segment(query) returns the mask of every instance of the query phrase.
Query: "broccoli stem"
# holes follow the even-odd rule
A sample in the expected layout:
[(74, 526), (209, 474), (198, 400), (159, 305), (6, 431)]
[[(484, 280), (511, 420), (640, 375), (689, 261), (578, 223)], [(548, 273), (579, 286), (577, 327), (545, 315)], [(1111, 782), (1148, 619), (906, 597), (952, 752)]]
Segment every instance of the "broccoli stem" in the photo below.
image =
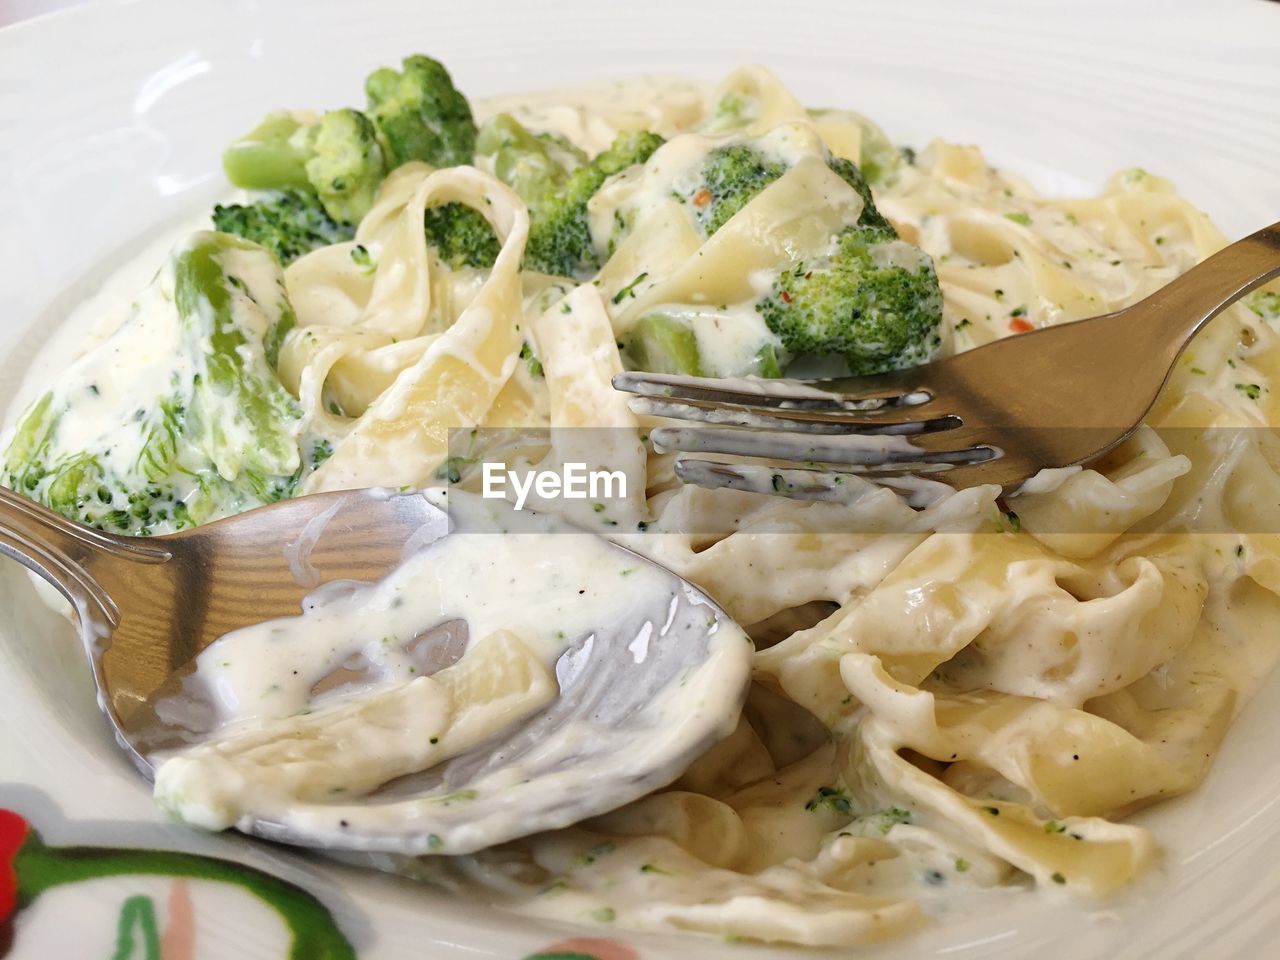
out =
[(203, 446), (223, 477), (232, 480), (243, 471), (258, 475), (289, 476), (301, 462), (295, 433), (300, 411), (269, 365), (268, 353), (275, 350), (296, 319), (283, 294), (283, 277), (269, 253), (259, 246), (229, 234), (206, 232), (195, 234), (175, 262), (175, 305), (192, 350), (207, 344), (204, 375), (195, 384), (189, 420), (196, 431), (203, 434)]
[(278, 111), (267, 115), (261, 123), (246, 135), (232, 142), (223, 155), (223, 166), (228, 179), (236, 186), (249, 190), (311, 189), (306, 169), (306, 163), (311, 154), (304, 137), (294, 137), (306, 126), (287, 111)]
[(696, 336), (689, 325), (675, 318), (661, 314), (650, 314), (639, 319), (631, 329), (626, 342), (625, 351), (632, 368), (657, 373), (701, 376), (701, 364)]

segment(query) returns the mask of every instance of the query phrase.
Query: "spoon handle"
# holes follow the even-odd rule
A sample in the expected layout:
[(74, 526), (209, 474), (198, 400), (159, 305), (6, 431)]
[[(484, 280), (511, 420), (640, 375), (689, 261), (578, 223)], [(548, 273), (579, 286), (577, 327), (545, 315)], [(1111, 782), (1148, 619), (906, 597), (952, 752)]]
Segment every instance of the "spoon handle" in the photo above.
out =
[(108, 633), (119, 623), (119, 611), (109, 595), (73, 556), (77, 551), (67, 548), (86, 545), (83, 539), (66, 531), (63, 525), (78, 526), (58, 516), (58, 522), (44, 522), (38, 511), (43, 509), (0, 486), (0, 554), (18, 561), (58, 590), (74, 606), (83, 630), (93, 632), (100, 626)]

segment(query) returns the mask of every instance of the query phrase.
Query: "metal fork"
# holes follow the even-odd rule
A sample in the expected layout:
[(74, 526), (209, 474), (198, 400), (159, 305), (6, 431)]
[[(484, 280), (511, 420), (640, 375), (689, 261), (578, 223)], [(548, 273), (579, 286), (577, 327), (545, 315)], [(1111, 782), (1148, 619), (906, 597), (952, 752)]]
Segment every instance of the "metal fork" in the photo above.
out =
[(662, 426), (649, 432), (657, 449), (801, 464), (787, 469), (770, 463), (680, 459), (674, 469), (681, 480), (710, 488), (728, 487), (801, 499), (839, 499), (841, 486), (851, 477), (903, 486), (903, 478), (920, 475), (959, 488), (993, 483), (1010, 490), (1043, 469), (1084, 465), (1104, 455), (1132, 435), (1150, 410), (1184, 348), (1214, 316), (1251, 291), (1280, 275), (1280, 222), (1233, 243), (1141, 301), (1120, 311), (1004, 339), (930, 364), (875, 376), (817, 380), (717, 379), (625, 371), (612, 380), (616, 389), (638, 395), (629, 402), (636, 413), (703, 423), (704, 427)]

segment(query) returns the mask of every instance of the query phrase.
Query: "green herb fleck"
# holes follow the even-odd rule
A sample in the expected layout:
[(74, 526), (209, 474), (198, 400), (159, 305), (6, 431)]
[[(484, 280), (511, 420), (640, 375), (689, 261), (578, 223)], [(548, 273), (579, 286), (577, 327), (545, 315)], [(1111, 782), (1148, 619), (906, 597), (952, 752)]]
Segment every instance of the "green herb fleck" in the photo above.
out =
[(1280, 320), (1280, 292), (1268, 291), (1260, 291), (1252, 296), (1247, 302), (1249, 309), (1262, 318), (1271, 321)]
[(538, 358), (534, 355), (531, 345), (526, 341), (522, 346), (519, 355), (520, 359), (525, 360), (529, 374), (536, 378), (540, 378), (544, 376), (544, 369), (542, 364)]
[(427, 802), (434, 803), (438, 803), (447, 806), (455, 802), (470, 801), (475, 799), (479, 796), (479, 792), (474, 789), (466, 789), (438, 796), (426, 798)]
[(370, 274), (375, 270), (376, 266), (367, 248), (362, 245), (358, 244), (350, 250), (350, 256), (354, 263), (362, 269), (362, 273), (366, 275)]
[(852, 805), (847, 793), (841, 787), (827, 786), (822, 786), (805, 805), (805, 809), (812, 812), (822, 809), (844, 816), (852, 816)]
[(436, 479), (446, 480), (450, 483), (457, 483), (461, 481), (462, 469), (479, 461), (473, 458), (453, 456), (446, 459), (436, 471), (435, 475)]
[(637, 276), (627, 285), (619, 290), (612, 298), (612, 303), (616, 305), (620, 303), (629, 296), (634, 298), (635, 294), (634, 288), (648, 276), (647, 272), (642, 272)]
[(616, 845), (610, 841), (606, 841), (593, 847), (592, 849), (576, 858), (575, 863), (576, 866), (588, 866), (594, 863), (600, 858), (609, 854), (615, 851)]
[(912, 815), (910, 811), (895, 807), (891, 807), (886, 809), (878, 811), (875, 815), (880, 820), (879, 829), (880, 833), (887, 834), (895, 825), (911, 823)]

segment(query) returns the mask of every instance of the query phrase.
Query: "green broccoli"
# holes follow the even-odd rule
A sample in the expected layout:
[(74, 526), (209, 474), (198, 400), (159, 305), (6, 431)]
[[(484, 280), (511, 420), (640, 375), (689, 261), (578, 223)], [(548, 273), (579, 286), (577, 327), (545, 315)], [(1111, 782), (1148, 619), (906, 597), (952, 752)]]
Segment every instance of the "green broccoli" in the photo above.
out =
[[(831, 253), (817, 261), (801, 263), (782, 272), (757, 307), (770, 330), (780, 338), (785, 349), (795, 355), (844, 355), (853, 375), (867, 375), (914, 365), (928, 360), (939, 343), (937, 329), (941, 320), (942, 298), (931, 260), (919, 250), (911, 257), (918, 265), (901, 263), (912, 250), (900, 241), (891, 228), (871, 224), (846, 227), (835, 239)], [(888, 243), (905, 249), (887, 250)]]
[[(708, 152), (702, 164), (701, 174), (692, 191), (683, 197), (693, 212), (694, 220), (705, 238), (711, 236), (763, 190), (787, 172), (787, 164), (767, 160), (752, 144), (739, 142), (717, 147)], [(855, 164), (845, 159), (832, 157), (828, 161), (828, 166), (860, 194), (864, 202), (864, 209), (858, 221), (860, 225), (890, 228), (875, 206), (867, 182)]]
[(858, 220), (860, 226), (873, 227), (894, 232), (890, 223), (879, 211), (875, 205), (867, 180), (858, 166), (845, 158), (833, 157), (828, 162), (828, 166), (860, 195), (864, 203), (864, 208)]
[(720, 132), (739, 129), (747, 126), (758, 118), (760, 106), (758, 100), (744, 95), (734, 90), (729, 90), (717, 101), (711, 116), (701, 128), (707, 132)]
[(274, 366), (284, 337), (297, 321), (285, 294), (284, 279), (273, 263), (265, 262), (262, 247), (226, 233), (196, 233), (178, 254), (174, 266), (174, 297), (183, 345), (189, 355), (199, 356), (201, 372), (195, 377), (188, 407), (188, 432), (225, 479), (235, 479), (242, 474), (286, 476), (298, 467), (297, 423), (302, 411), (275, 374)]
[(629, 368), (665, 374), (703, 375), (696, 335), (688, 323), (664, 314), (649, 314), (637, 320), (627, 335), (623, 349)]
[(306, 142), (310, 155), (305, 164), (306, 175), (329, 216), (339, 223), (354, 224), (359, 222), (373, 205), (378, 188), (387, 173), (386, 167), (373, 123), (361, 112), (350, 108), (327, 112), (318, 123), (306, 130)]
[(492, 117), (480, 128), (476, 143), (477, 155), (492, 158), (494, 175), (512, 187), (532, 209), (562, 186), (570, 173), (586, 161), (586, 157), (576, 148), (559, 138), (533, 134), (510, 115), (503, 113)]
[(869, 182), (875, 184), (889, 184), (896, 180), (901, 167), (908, 159), (905, 151), (895, 147), (881, 128), (869, 119), (852, 111), (823, 109), (812, 109), (807, 112), (819, 125), (833, 121), (858, 128), (860, 135), (859, 155), (856, 159), (857, 167)]
[(746, 143), (737, 143), (715, 148), (708, 153), (703, 163), (701, 185), (689, 200), (694, 212), (694, 218), (704, 236), (711, 236), (761, 191), (784, 174), (788, 168), (783, 163), (766, 161), (756, 149)]
[[(129, 317), (110, 338), (80, 359), (21, 419), (0, 465), (0, 481), (69, 517), (104, 529), (142, 535), (172, 531), (291, 495), (303, 471), (301, 409), (278, 379), (272, 366), (285, 332), (295, 323), (278, 265), (265, 249), (230, 235), (202, 231), (184, 245), (137, 300)], [(116, 370), (121, 354), (139, 358), (126, 381)]]
[[(354, 227), (333, 221), (327, 214), (314, 194), (298, 191), (286, 191), (268, 195), (252, 204), (216, 206), (212, 218), (217, 230), (249, 239), (269, 249), (284, 266), (320, 246), (351, 240), (354, 236)], [(435, 247), (442, 260), (452, 267), (467, 266), (487, 269), (492, 266), (499, 249), (499, 243), (488, 223), (480, 213), (458, 202), (426, 210), (424, 225), (427, 242)]]
[(378, 69), (367, 78), (365, 88), (368, 99), (367, 111), (381, 135), (391, 169), (412, 160), (420, 160), (437, 167), (471, 164), (474, 155), (477, 131), (468, 100), (455, 88), (446, 67), (423, 54), (404, 58), (401, 73), (389, 68)]
[(317, 196), (313, 192), (292, 189), (271, 193), (252, 203), (215, 206), (212, 217), (214, 227), (219, 231), (248, 239), (270, 250), (284, 266), (318, 247), (349, 240), (355, 235), (351, 226), (336, 222), (329, 216)]
[(236, 186), (251, 190), (309, 189), (311, 185), (306, 170), (306, 163), (312, 153), (306, 142), (306, 132), (309, 125), (298, 120), (289, 111), (277, 111), (267, 115), (252, 131), (232, 142), (223, 153), (223, 167), (229, 181)]
[(488, 222), (480, 212), (460, 203), (450, 203), (438, 207), (426, 209), (425, 228), (427, 240), (436, 250), (442, 261), (454, 269), (464, 266), (486, 269), (492, 267), (500, 248), (497, 238)]
[[(709, 368), (701, 356), (694, 320), (701, 312), (696, 308), (646, 314), (638, 319), (623, 336), (621, 346), (623, 359), (627, 369), (694, 376), (738, 376), (781, 377), (782, 371), (777, 342), (765, 342), (752, 356), (729, 360), (721, 358)], [(702, 319), (716, 323), (714, 315)], [(766, 340), (775, 341), (773, 337), (765, 333)]]
[(254, 131), (231, 144), (223, 155), (224, 169), (233, 184), (251, 190), (314, 193), (328, 218), (338, 223), (356, 224), (372, 205), (379, 186), (387, 171), (374, 126), (368, 118), (357, 110), (346, 109), (328, 112), (316, 124), (302, 123), (286, 112), (271, 113)]
[(252, 191), (294, 191), (315, 194), (329, 219), (342, 223), (357, 223), (369, 210), (387, 169), (373, 123), (358, 110), (331, 110), (314, 123), (304, 123), (286, 110), (266, 115), (266, 119), (227, 148), (223, 155), (223, 166), (231, 183)]
[(372, 73), (366, 81), (369, 115), (354, 109), (332, 110), (311, 124), (286, 111), (271, 112), (254, 130), (233, 142), (224, 153), (223, 162), (229, 181), (242, 188), (261, 191), (314, 190), (330, 219), (340, 223), (357, 223), (371, 207), (379, 186), (389, 170), (411, 160), (421, 160), (438, 167), (472, 163), (476, 131), (467, 99), (455, 89), (443, 65), (422, 55), (404, 59), (402, 73), (386, 67)]
[(1280, 290), (1263, 289), (1256, 292), (1246, 301), (1249, 308), (1257, 315), (1265, 320), (1272, 321), (1280, 321)]
[(531, 224), (525, 259), (526, 268), (561, 276), (585, 279), (600, 268), (600, 255), (593, 245), (586, 207), (590, 199), (608, 178), (634, 165), (644, 163), (664, 141), (657, 133), (642, 131), (620, 134), (607, 149), (569, 175), (562, 188), (549, 196), (531, 211)]

